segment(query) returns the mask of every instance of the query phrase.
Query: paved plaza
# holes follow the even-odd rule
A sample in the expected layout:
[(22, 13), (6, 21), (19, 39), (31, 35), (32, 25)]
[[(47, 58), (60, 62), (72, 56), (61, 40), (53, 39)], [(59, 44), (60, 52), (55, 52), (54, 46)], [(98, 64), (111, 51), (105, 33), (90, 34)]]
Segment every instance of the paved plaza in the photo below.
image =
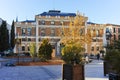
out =
[[(4, 67), (0, 68), (0, 80), (62, 80), (62, 65), (50, 65), (48, 66), (22, 66), (8, 67), (2, 66)], [(108, 80), (108, 78), (103, 76), (103, 65), (102, 61), (98, 61), (96, 60), (91, 63), (85, 65), (85, 80)]]
[(103, 68), (103, 61), (101, 60), (97, 61), (99, 60), (93, 60), (92, 63), (90, 63), (86, 65), (85, 66), (85, 80), (108, 80), (108, 77), (104, 77)]

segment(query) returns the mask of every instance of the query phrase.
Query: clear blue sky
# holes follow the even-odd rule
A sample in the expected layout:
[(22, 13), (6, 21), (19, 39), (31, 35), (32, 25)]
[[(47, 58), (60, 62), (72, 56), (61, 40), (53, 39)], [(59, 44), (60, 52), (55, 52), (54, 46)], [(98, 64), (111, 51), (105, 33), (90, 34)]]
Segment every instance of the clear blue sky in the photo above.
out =
[(27, 19), (34, 20), (35, 16), (36, 15), (41, 13), (45, 11), (52, 10), (50, 9), (61, 10), (63, 12), (67, 12), (76, 13), (78, 11), (85, 14), (89, 19), (88, 21), (94, 22), (97, 23), (105, 23), (120, 24), (120, 0), (0, 0), (0, 18), (6, 20), (10, 25), (14, 19), (15, 20), (18, 15), (19, 22)]

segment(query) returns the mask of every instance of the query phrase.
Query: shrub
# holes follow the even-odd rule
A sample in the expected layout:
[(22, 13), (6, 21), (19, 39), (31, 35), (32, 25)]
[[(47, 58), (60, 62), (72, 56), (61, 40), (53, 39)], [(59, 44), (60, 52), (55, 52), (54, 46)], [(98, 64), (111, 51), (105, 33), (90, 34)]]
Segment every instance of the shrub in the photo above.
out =
[(48, 40), (49, 39), (44, 39), (42, 42), (42, 43), (39, 48), (39, 51), (38, 56), (41, 60), (45, 61), (51, 59), (52, 49), (52, 47)]
[(114, 71), (118, 74), (120, 74), (120, 61), (119, 63), (120, 59), (120, 51), (117, 49), (110, 49), (112, 50), (108, 50), (106, 54), (105, 59), (109, 64), (111, 64), (113, 71)]
[(62, 59), (68, 64), (80, 64), (82, 61), (82, 57), (81, 52), (85, 49), (83, 48), (79, 45), (75, 44), (77, 45), (73, 44), (68, 44), (70, 45), (65, 45), (65, 46), (62, 50)]

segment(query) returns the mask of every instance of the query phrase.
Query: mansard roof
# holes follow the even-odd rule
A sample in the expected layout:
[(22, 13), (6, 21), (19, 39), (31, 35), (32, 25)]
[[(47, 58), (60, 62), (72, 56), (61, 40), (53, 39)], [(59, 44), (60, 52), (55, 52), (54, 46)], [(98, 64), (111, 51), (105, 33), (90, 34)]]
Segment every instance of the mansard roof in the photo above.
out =
[(26, 20), (24, 21), (20, 21), (23, 22), (35, 22), (35, 20)]
[(91, 22), (87, 22), (87, 24), (97, 24), (92, 22)]
[(44, 12), (40, 14), (37, 15), (44, 16), (65, 16), (63, 17), (67, 16), (70, 16), (75, 17), (77, 15), (74, 13), (64, 13), (58, 10), (49, 10), (48, 12)]

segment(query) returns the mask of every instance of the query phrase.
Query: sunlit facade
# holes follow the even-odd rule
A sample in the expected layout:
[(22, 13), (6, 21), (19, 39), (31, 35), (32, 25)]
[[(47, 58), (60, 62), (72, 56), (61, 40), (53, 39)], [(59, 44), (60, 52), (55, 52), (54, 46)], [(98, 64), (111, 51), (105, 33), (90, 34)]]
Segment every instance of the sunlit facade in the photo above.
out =
[[(29, 53), (29, 46), (31, 42), (37, 43), (36, 44), (36, 51), (38, 52), (39, 47), (42, 40), (46, 38), (49, 39), (50, 42), (53, 48), (53, 51), (52, 56), (54, 57), (59, 56), (61, 55), (60, 46), (60, 42), (61, 36), (60, 38), (61, 31), (63, 27), (63, 25), (66, 29), (69, 25), (71, 20), (74, 20), (75, 16), (76, 18), (76, 13), (62, 13), (61, 11), (57, 10), (49, 10), (48, 12), (44, 12), (40, 14), (36, 15), (35, 16), (35, 20), (15, 21), (15, 32), (16, 36), (14, 37), (21, 39), (21, 45), (18, 46), (18, 45), (15, 46), (14, 51), (16, 53)], [(105, 46), (110, 43), (110, 39), (108, 39), (108, 32), (112, 33), (111, 34), (111, 39), (117, 40), (119, 39), (120, 41), (120, 25), (106, 24), (99, 24), (88, 22), (86, 20), (83, 25), (85, 30), (85, 33), (90, 33), (92, 36), (92, 42), (89, 44), (85, 44), (85, 53), (94, 54), (96, 54), (100, 52), (100, 50), (105, 50)]]

